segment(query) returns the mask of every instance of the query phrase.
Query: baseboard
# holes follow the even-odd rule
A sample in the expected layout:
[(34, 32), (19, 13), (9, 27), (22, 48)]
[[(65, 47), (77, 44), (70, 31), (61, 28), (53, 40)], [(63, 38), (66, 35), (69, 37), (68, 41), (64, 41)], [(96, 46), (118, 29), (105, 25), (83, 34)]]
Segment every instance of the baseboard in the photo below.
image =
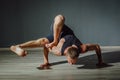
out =
[[(32, 51), (36, 50), (34, 51), (38, 51), (39, 49), (39, 51), (44, 49), (43, 48), (26, 48), (26, 50)], [(0, 51), (9, 51), (11, 49), (9, 48), (0, 48)]]
[(100, 46), (102, 50), (103, 49), (109, 49), (120, 50), (120, 46)]
[[(112, 49), (113, 51), (113, 49), (116, 50), (120, 50), (120, 46), (100, 46), (102, 50)], [(34, 51), (34, 50), (38, 51), (36, 50), (43, 50), (43, 48), (26, 48), (26, 50)], [(9, 51), (11, 49), (7, 48), (0, 48), (0, 51)]]

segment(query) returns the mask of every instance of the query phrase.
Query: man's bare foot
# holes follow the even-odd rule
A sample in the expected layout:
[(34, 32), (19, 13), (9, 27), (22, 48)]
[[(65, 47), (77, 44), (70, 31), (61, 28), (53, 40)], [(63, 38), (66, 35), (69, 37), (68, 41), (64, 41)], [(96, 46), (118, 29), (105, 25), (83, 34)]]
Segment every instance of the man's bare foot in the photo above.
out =
[(20, 46), (11, 46), (10, 49), (12, 51), (18, 55), (19, 56), (23, 57), (27, 55), (27, 52), (19, 47)]

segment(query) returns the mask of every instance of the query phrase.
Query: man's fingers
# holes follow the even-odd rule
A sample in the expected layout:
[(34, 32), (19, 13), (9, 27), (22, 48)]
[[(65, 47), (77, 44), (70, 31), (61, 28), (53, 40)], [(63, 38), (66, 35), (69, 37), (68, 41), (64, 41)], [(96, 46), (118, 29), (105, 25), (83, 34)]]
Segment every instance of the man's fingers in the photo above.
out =
[(49, 44), (45, 44), (45, 47), (48, 48), (51, 46)]

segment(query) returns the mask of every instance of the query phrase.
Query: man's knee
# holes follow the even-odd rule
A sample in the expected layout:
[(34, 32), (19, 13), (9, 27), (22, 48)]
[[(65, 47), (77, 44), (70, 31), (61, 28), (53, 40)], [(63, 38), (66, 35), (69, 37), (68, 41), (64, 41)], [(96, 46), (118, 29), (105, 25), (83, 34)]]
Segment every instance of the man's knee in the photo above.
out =
[(55, 24), (58, 25), (63, 25), (65, 20), (64, 16), (61, 15), (57, 15), (54, 20)]
[(38, 45), (43, 46), (48, 43), (49, 43), (48, 39), (46, 38), (39, 38), (41, 39), (37, 39), (36, 42)]
[(55, 18), (55, 20), (60, 20), (65, 21), (65, 17), (62, 15), (57, 15)]

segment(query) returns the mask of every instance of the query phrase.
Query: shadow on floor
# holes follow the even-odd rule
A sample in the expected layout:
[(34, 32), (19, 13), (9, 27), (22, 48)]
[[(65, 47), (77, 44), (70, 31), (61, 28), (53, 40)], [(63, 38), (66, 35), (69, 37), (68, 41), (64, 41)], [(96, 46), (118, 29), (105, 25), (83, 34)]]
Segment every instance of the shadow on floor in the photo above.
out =
[[(114, 66), (114, 65), (109, 64), (111, 63), (115, 63), (120, 62), (120, 51), (113, 51), (115, 52), (110, 52), (102, 53), (103, 59), (106, 64), (107, 65), (105, 65), (98, 67), (96, 65), (97, 61), (97, 57), (96, 54), (91, 55), (79, 58), (77, 63), (74, 65), (84, 65), (81, 67), (76, 67), (79, 69), (91, 69), (102, 68)], [(67, 60), (63, 61), (62, 61), (51, 63), (52, 66), (62, 64), (67, 63)]]

